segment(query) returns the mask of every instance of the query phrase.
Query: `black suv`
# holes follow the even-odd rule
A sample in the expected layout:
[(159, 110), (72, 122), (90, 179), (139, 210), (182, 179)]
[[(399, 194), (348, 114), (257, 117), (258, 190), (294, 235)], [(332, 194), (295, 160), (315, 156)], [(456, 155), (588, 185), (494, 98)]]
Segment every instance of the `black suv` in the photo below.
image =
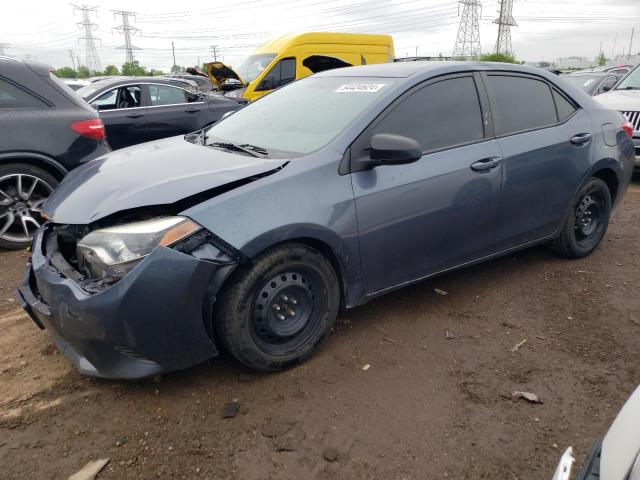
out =
[(104, 126), (97, 112), (54, 76), (45, 65), (31, 63), (0, 56), (0, 248), (17, 249), (27, 246), (41, 221), (39, 209), (66, 173), (81, 163), (109, 152), (110, 148), (106, 141)]

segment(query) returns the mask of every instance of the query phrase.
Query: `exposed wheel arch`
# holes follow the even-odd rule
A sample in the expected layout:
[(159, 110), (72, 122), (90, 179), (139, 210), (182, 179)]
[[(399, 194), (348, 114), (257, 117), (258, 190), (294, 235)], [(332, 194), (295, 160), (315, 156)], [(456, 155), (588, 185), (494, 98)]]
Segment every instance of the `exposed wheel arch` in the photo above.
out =
[(604, 181), (608, 188), (611, 196), (611, 201), (613, 205), (616, 202), (619, 189), (619, 181), (618, 176), (614, 170), (610, 168), (606, 167), (592, 172), (591, 176), (598, 178)]
[(10, 152), (8, 153), (0, 153), (0, 164), (25, 164), (40, 168), (53, 176), (59, 181), (69, 172), (61, 163), (47, 156), (32, 152)]

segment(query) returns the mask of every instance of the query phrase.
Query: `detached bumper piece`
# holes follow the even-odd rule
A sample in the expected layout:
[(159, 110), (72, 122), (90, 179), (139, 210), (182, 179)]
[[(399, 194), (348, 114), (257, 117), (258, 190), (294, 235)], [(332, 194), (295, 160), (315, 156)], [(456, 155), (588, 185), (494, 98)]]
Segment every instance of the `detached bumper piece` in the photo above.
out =
[[(218, 286), (235, 265), (203, 260), (170, 248), (158, 247), (121, 280), (92, 294), (73, 279), (80, 274), (63, 259), (55, 249), (56, 242), (46, 236), (54, 234), (46, 226), (37, 232), (33, 244), (33, 250), (22, 285), (17, 292), (18, 301), (40, 328), (46, 328), (60, 352), (85, 375), (115, 379), (137, 379), (186, 368), (218, 355), (209, 330), (205, 325), (210, 320), (205, 300), (212, 297), (212, 284)], [(46, 242), (48, 252), (43, 249)]]

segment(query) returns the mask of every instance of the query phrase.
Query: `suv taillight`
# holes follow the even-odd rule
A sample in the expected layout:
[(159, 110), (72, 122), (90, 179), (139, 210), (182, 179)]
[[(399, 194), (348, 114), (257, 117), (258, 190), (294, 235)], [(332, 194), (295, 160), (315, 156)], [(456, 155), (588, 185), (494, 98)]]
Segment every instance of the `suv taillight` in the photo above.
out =
[(622, 127), (625, 132), (628, 136), (630, 138), (632, 138), (633, 137), (634, 129), (633, 125), (627, 120), (623, 123)]
[(84, 120), (75, 122), (70, 125), (71, 129), (82, 136), (96, 140), (104, 140), (106, 136), (105, 129), (104, 125), (101, 119), (92, 119), (88, 120)]

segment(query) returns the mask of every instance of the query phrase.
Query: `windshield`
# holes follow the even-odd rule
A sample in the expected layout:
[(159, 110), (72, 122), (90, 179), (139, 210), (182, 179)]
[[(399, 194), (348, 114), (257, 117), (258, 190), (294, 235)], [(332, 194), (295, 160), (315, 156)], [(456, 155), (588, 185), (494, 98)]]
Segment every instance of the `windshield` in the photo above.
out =
[(622, 90), (629, 89), (633, 90), (640, 89), (640, 67), (636, 67), (616, 86), (616, 90)]
[(84, 86), (75, 91), (77, 92), (76, 93), (83, 97), (86, 100), (89, 96), (103, 86), (99, 84), (90, 84), (85, 86)]
[(595, 83), (601, 79), (601, 77), (595, 76), (579, 76), (567, 75), (562, 77), (565, 81), (573, 85), (582, 89), (587, 92), (590, 92), (593, 87)]
[(307, 154), (326, 145), (352, 122), (368, 107), (379, 99), (395, 80), (390, 78), (344, 77), (308, 77), (277, 90), (236, 112), (210, 128), (207, 132), (207, 144), (218, 142), (226, 142), (241, 145), (249, 144), (266, 149), (271, 157), (275, 151), (302, 154)]
[(244, 82), (249, 83), (257, 78), (266, 68), (271, 62), (275, 58), (276, 54), (262, 54), (252, 55), (245, 59), (236, 70), (236, 72)]

